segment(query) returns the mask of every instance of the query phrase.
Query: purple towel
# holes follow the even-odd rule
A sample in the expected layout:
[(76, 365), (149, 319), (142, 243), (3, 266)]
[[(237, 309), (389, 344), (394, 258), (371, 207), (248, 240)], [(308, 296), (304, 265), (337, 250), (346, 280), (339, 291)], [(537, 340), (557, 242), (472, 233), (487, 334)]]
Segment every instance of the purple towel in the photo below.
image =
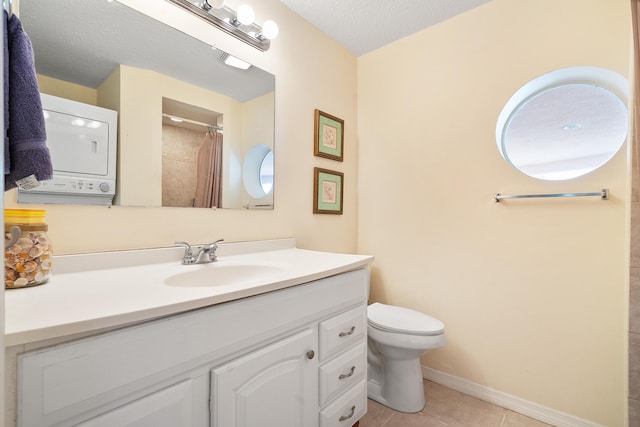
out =
[(7, 32), (8, 20), (9, 20), (7, 11), (4, 10), (3, 17), (4, 21), (3, 42), (3, 51), (4, 59), (3, 63), (4, 67), (3, 71), (4, 95), (4, 163), (4, 175), (8, 174), (10, 171), (10, 157), (9, 148), (8, 129), (10, 117), (9, 116), (9, 67), (8, 36)]
[(24, 31), (21, 23), (17, 16), (12, 15), (8, 23), (9, 91), (9, 126), (8, 130), (10, 165), (10, 173), (5, 175), (5, 191), (17, 187), (15, 182), (32, 175), (39, 181), (51, 179), (53, 171), (49, 150), (46, 145), (46, 135), (45, 124), (39, 90), (36, 75), (33, 50), (31, 42), (28, 36)]

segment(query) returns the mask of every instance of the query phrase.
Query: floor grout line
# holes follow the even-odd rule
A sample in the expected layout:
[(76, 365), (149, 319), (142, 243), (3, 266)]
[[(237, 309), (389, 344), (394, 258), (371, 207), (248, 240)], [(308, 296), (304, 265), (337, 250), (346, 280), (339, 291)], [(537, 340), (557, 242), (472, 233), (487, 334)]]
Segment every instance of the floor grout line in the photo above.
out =
[(504, 410), (502, 419), (500, 423), (500, 427), (504, 426), (504, 424), (506, 420), (507, 414), (507, 410)]

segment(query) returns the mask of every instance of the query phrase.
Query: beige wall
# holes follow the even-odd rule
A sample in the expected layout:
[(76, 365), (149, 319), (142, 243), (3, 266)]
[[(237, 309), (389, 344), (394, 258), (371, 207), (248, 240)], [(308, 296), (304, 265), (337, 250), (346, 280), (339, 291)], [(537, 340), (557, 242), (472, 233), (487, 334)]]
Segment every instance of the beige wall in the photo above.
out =
[(97, 90), (84, 86), (68, 82), (38, 74), (37, 76), (40, 92), (73, 100), (93, 105), (98, 105), (97, 100), (98, 95)]
[(632, 156), (632, 179), (630, 251), (629, 317), (629, 388), (629, 426), (640, 425), (640, 173), (638, 165), (638, 143), (637, 136), (631, 138), (636, 141), (631, 150)]
[[(523, 84), (537, 76), (562, 67), (584, 65), (607, 67), (627, 77), (629, 65), (630, 21), (628, 1), (585, 0), (495, 0), (465, 14), (358, 58), (359, 193), (358, 252), (376, 254), (372, 275), (372, 299), (422, 310), (444, 320), (449, 340), (447, 347), (429, 353), (422, 359), (426, 366), (607, 426), (624, 426), (625, 400), (625, 338), (627, 273), (626, 220), (628, 197), (626, 147), (605, 167), (584, 177), (564, 182), (541, 182), (519, 173), (501, 158), (495, 143), (495, 122), (505, 102)], [(595, 191), (609, 187), (612, 200), (582, 199), (515, 200), (494, 204), (493, 194), (545, 193)]]
[[(58, 254), (138, 248), (171, 246), (176, 239), (199, 243), (222, 237), (228, 242), (296, 236), (301, 247), (342, 252), (356, 252), (356, 182), (357, 177), (356, 104), (356, 58), (285, 7), (277, 0), (253, 2), (257, 22), (275, 19), (282, 30), (269, 51), (261, 52), (214, 29), (198, 18), (175, 13), (175, 7), (166, 2), (150, 2), (142, 0), (125, 1), (160, 18), (172, 20), (186, 32), (198, 35), (204, 40), (218, 47), (276, 75), (276, 108), (275, 141), (277, 154), (276, 171), (275, 211), (219, 210), (175, 208), (46, 206), (50, 233)], [(345, 160), (342, 164), (313, 156), (313, 112), (316, 107), (345, 119)], [(312, 215), (313, 173), (314, 165), (345, 172), (345, 196), (344, 215)], [(236, 9), (239, 2), (228, 1)]]

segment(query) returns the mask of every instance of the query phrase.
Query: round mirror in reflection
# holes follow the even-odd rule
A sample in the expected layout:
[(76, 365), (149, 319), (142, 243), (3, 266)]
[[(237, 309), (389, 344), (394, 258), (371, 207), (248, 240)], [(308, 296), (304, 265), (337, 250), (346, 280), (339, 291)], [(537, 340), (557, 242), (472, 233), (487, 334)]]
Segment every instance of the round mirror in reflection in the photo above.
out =
[(273, 152), (271, 148), (263, 144), (259, 144), (250, 149), (243, 162), (243, 180), (245, 189), (250, 196), (255, 199), (259, 199), (270, 193), (273, 187)]
[(604, 165), (617, 153), (626, 140), (628, 133), (628, 115), (627, 106), (617, 94), (607, 88), (596, 83), (564, 83), (543, 87), (516, 103), (510, 101), (501, 114), (496, 134), (498, 146), (502, 155), (509, 163), (522, 172), (532, 177), (545, 180), (565, 180), (584, 175)]
[(265, 194), (269, 194), (273, 188), (274, 176), (274, 160), (273, 151), (270, 150), (264, 157), (261, 163), (260, 170), (260, 183), (263, 190)]

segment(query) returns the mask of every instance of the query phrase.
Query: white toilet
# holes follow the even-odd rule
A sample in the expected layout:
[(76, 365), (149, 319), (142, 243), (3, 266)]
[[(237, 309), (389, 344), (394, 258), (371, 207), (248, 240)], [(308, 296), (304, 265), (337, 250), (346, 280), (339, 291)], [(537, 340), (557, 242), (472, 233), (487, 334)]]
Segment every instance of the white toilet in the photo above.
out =
[(423, 313), (405, 308), (378, 303), (374, 303), (368, 306), (367, 314), (368, 318), (368, 397), (397, 411), (412, 413), (421, 411), (425, 405), (425, 400), (420, 358), (425, 351), (442, 347), (446, 344), (443, 322)]

